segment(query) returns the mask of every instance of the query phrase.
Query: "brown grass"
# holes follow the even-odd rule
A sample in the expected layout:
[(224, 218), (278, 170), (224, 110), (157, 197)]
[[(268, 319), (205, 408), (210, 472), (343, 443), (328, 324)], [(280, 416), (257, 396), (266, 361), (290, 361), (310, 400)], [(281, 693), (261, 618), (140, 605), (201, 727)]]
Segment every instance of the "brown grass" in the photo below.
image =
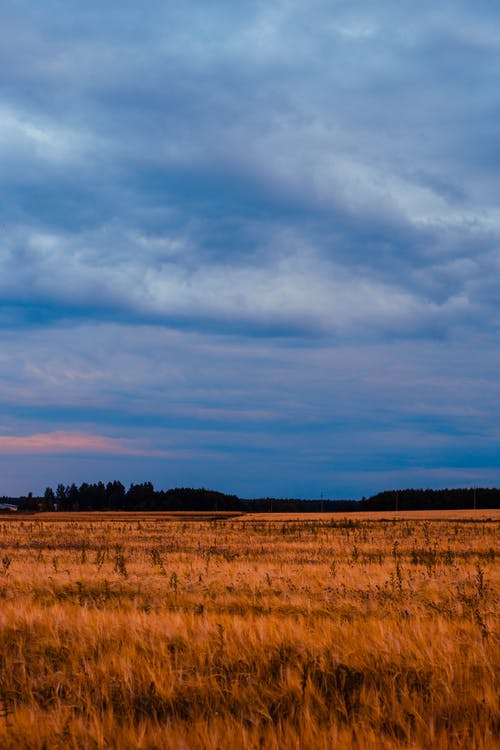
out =
[(58, 523), (41, 516), (0, 520), (0, 747), (9, 749), (96, 748), (191, 750), (246, 748), (296, 749), (497, 748), (500, 727), (498, 695), (499, 647), (498, 512), (487, 511), (488, 521), (479, 515), (439, 516), (439, 523), (418, 518), (334, 516), (250, 516), (212, 520), (169, 518), (160, 514), (58, 517)]
[(347, 513), (343, 512), (329, 513), (273, 513), (270, 517), (270, 513), (249, 514), (245, 517), (251, 520), (283, 520), (287, 521), (294, 520), (310, 521), (345, 520), (383, 520), (399, 521), (404, 520), (462, 520), (466, 521), (483, 520), (493, 520), (500, 521), (500, 509), (487, 509), (471, 510), (454, 510), (432, 511), (428, 510), (374, 511), (353, 512)]

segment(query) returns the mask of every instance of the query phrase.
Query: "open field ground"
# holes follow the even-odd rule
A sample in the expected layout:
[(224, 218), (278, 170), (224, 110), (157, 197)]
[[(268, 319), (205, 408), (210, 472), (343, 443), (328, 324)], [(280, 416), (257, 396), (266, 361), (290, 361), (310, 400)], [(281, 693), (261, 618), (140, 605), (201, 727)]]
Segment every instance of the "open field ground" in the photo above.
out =
[(459, 512), (452, 514), (397, 514), (330, 515), (209, 517), (150, 514), (1, 516), (0, 522), (0, 747), (16, 749), (212, 750), (267, 748), (297, 750), (429, 748), (499, 748), (500, 719), (498, 674), (500, 670), (498, 537), (499, 511)]
[(60, 522), (111, 522), (152, 521), (156, 522), (177, 521), (209, 521), (235, 519), (246, 522), (260, 521), (271, 522), (300, 521), (304, 523), (321, 522), (370, 521), (433, 520), (481, 521), (487, 520), (500, 522), (500, 509), (484, 509), (476, 510), (419, 511), (385, 511), (318, 513), (246, 513), (238, 511), (110, 511), (48, 512), (19, 514), (10, 512), (0, 513), (0, 522), (15, 521)]
[(431, 521), (448, 520), (467, 521), (490, 520), (500, 521), (500, 509), (482, 509), (478, 510), (414, 511), (376, 511), (344, 513), (273, 513), (271, 517), (269, 513), (249, 514), (239, 517), (243, 520), (250, 520), (303, 521), (327, 521), (353, 520), (360, 521), (399, 521), (406, 520)]
[(238, 511), (80, 511), (78, 512), (49, 512), (18, 514), (14, 512), (7, 512), (0, 515), (0, 521), (29, 521), (66, 523), (70, 522), (83, 523), (129, 522), (136, 521), (165, 522), (172, 521), (211, 521), (235, 518), (243, 514)]

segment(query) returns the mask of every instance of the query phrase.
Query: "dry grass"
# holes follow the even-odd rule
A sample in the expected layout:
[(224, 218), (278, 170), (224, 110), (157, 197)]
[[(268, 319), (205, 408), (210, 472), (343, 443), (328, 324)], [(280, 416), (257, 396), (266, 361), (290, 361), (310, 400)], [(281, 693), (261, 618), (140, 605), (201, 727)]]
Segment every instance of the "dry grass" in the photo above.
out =
[[(440, 511), (418, 510), (380, 511), (373, 511), (342, 513), (273, 513), (272, 520), (297, 520), (308, 521), (342, 520), (346, 519), (367, 521), (368, 520), (391, 520), (395, 521), (406, 520), (433, 520), (455, 520), (459, 521), (490, 520), (500, 521), (500, 509), (486, 509), (474, 510), (446, 510)], [(269, 513), (260, 513), (246, 516), (252, 520), (269, 520)]]
[(244, 748), (298, 749), (497, 748), (500, 727), (498, 697), (499, 631), (498, 513), (487, 511), (488, 521), (479, 513), (430, 520), (341, 517), (242, 517), (213, 521), (160, 516), (58, 517), (58, 524), (42, 516), (0, 520), (0, 747), (15, 749), (89, 748), (199, 750)]

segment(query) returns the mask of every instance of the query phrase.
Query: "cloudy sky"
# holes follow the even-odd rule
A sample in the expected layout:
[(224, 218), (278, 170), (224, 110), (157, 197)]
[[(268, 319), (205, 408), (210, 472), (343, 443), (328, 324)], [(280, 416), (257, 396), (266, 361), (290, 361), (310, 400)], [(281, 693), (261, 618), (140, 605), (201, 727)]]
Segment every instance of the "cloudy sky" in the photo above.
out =
[(500, 392), (500, 8), (493, 0), (423, 0), (419, 2), (358, 0), (174, 1), (3, 0), (0, 36), (0, 495), (43, 491), (46, 485), (99, 480), (153, 481), (155, 487), (204, 486), (245, 496), (358, 497), (384, 489), (499, 484)]

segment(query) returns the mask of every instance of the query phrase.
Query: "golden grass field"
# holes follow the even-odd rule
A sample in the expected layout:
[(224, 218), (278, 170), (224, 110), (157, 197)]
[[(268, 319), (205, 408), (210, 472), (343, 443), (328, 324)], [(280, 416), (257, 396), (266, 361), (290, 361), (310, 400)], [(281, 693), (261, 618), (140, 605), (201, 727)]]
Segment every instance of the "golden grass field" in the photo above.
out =
[(284, 749), (297, 750), (429, 748), (487, 749), (500, 747), (499, 676), (500, 671), (498, 534), (500, 521), (499, 511), (465, 512), (294, 516), (201, 514), (46, 514), (0, 517), (0, 748), (17, 749), (216, 750)]

